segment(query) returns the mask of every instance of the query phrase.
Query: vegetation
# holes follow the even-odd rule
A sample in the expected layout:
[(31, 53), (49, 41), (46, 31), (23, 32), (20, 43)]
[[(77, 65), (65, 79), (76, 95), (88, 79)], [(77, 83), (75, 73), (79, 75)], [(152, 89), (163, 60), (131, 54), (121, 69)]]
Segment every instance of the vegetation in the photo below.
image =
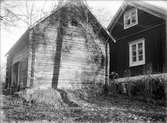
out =
[(51, 121), (70, 122), (109, 122), (113, 121), (122, 122), (144, 122), (148, 121), (153, 122), (164, 122), (166, 115), (166, 111), (165, 107), (161, 106), (156, 106), (137, 101), (124, 98), (120, 97), (113, 97), (102, 95), (83, 96), (83, 93), (86, 94), (84, 90), (76, 91), (67, 91), (50, 89), (48, 90), (37, 90), (30, 94), (30, 97), (26, 96), (22, 93), (18, 94), (14, 96), (7, 96), (3, 97), (4, 104), (2, 108), (6, 117), (6, 120), (21, 122), (26, 121), (43, 121), (47, 122)]
[[(165, 75), (163, 76), (157, 76), (155, 77), (150, 75), (146, 75), (143, 77), (141, 77), (137, 79), (129, 79), (119, 82), (119, 78), (118, 81), (114, 80), (111, 83), (108, 88), (110, 88), (107, 90), (113, 90), (109, 93), (121, 95), (124, 96), (128, 96), (128, 97), (144, 101), (151, 103), (157, 104), (160, 105), (166, 105), (166, 96), (165, 91), (166, 83), (167, 79)], [(114, 93), (113, 91), (114, 89)]]

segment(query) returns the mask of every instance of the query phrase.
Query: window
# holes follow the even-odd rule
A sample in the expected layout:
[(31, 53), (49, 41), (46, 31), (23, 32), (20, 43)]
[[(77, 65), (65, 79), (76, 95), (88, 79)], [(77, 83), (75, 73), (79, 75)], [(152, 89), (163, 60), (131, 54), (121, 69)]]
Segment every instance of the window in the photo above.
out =
[(124, 18), (124, 29), (130, 28), (131, 27), (137, 24), (138, 24), (138, 18), (137, 13), (137, 9), (132, 9), (130, 10), (126, 12), (125, 11)]
[(129, 66), (136, 66), (145, 64), (145, 40), (144, 39), (140, 39), (129, 43)]

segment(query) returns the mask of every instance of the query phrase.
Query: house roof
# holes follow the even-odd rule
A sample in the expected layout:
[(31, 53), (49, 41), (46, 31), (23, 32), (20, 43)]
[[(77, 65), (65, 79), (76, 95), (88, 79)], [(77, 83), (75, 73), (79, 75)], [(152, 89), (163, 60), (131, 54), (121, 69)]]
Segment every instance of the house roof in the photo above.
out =
[(162, 18), (166, 20), (167, 20), (167, 10), (165, 9), (163, 9), (159, 7), (152, 5), (143, 1), (139, 0), (135, 1), (137, 0), (131, 1), (125, 0), (122, 4), (121, 6), (115, 15), (112, 19), (110, 23), (107, 28), (108, 29), (112, 30), (114, 26), (117, 22), (119, 18), (125, 10), (128, 5), (129, 5), (142, 10), (151, 14), (160, 18)]
[[(12, 47), (6, 54), (7, 55), (11, 53), (22, 41), (23, 43), (23, 39), (29, 35), (29, 31), (35, 27), (37, 25), (45, 20), (56, 12), (60, 10), (64, 5), (65, 7), (65, 5), (70, 3), (71, 5), (70, 1), (73, 1), (74, 5), (76, 5), (75, 2), (75, 0), (64, 0), (62, 1), (66, 1), (68, 2), (64, 2), (60, 1), (57, 7), (57, 8), (52, 11), (51, 12), (51, 13), (47, 15), (42, 18), (41, 18), (28, 28), (25, 32), (21, 37)], [(106, 36), (107, 34), (111, 40), (111, 41), (115, 42), (115, 41), (114, 37), (110, 34), (106, 28), (102, 26), (102, 25), (92, 13), (87, 5), (85, 5), (83, 4), (87, 4), (82, 2), (81, 1), (79, 5), (84, 5), (84, 8), (85, 7), (87, 8), (89, 13), (90, 13), (93, 18), (94, 19), (95, 19), (98, 24), (98, 25), (100, 29), (100, 31), (105, 32)], [(79, 1), (81, 0), (76, 0)]]

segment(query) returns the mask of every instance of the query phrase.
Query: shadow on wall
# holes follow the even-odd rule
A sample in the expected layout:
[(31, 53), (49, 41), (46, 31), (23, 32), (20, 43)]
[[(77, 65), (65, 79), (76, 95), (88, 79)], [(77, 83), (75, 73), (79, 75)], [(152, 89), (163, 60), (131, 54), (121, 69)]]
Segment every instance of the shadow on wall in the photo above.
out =
[[(61, 56), (61, 52), (63, 40), (63, 30), (62, 25), (63, 27), (62, 22), (61, 20), (64, 19), (60, 17), (58, 31), (56, 42), (57, 43), (56, 47), (56, 51), (54, 59), (54, 63), (53, 74), (52, 83), (52, 87), (56, 89), (58, 84), (59, 72), (60, 68)], [(62, 15), (63, 17), (63, 14)]]

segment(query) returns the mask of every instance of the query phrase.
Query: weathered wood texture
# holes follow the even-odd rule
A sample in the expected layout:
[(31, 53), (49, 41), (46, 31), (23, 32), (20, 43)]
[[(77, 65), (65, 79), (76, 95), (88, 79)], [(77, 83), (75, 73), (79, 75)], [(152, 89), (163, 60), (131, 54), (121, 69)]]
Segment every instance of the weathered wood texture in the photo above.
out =
[[(91, 39), (86, 40), (81, 29), (77, 28), (73, 27), (75, 28), (67, 28), (63, 39), (63, 43), (61, 53), (62, 51), (61, 59), (60, 70), (58, 86), (59, 88), (63, 87), (72, 88), (79, 88), (83, 86), (81, 85), (88, 84), (94, 84), (99, 82), (104, 83), (105, 78), (104, 77), (104, 62), (104, 54), (102, 54), (102, 50), (99, 45), (100, 45), (100, 41)], [(87, 34), (90, 35), (95, 35), (93, 34)], [(102, 46), (103, 48), (104, 50), (104, 46)]]
[[(104, 69), (106, 61), (105, 45), (105, 41), (111, 38), (106, 31), (98, 22), (85, 5), (79, 5), (74, 2), (60, 7), (50, 15), (38, 23), (28, 30), (28, 35), (23, 35), (20, 42), (16, 43), (19, 45), (23, 42), (26, 47), (22, 46), (19, 47), (26, 51), (21, 50), (18, 52), (14, 51), (14, 53), (9, 55), (13, 57), (7, 61), (10, 67), (10, 61), (20, 60), (18, 61), (21, 62), (22, 72), (20, 81), (27, 81), (23, 82), (26, 86), (34, 89), (47, 88), (53, 87), (54, 88), (72, 88), (70, 89), (80, 88), (85, 85), (89, 84), (104, 83), (105, 79), (105, 74)], [(15, 50), (20, 48), (16, 46), (11, 49)], [(9, 69), (9, 75), (12, 70)], [(26, 44), (24, 40), (28, 40)]]
[[(95, 82), (99, 82), (104, 83), (104, 79), (105, 75), (104, 76), (105, 49), (104, 42), (96, 36), (95, 40), (94, 38), (85, 39), (84, 33), (80, 27), (73, 27), (71, 26), (63, 27), (62, 41), (58, 40), (57, 35), (59, 23), (55, 21), (55, 24), (50, 24), (48, 19), (37, 26), (34, 33), (35, 52), (34, 75), (33, 88), (47, 88), (52, 86), (53, 81), (56, 81), (56, 79), (52, 79), (56, 76), (58, 76), (56, 84), (58, 82), (57, 88), (79, 88), (83, 86), (81, 85), (88, 84), (95, 84)], [(91, 32), (88, 37), (95, 35)], [(59, 58), (55, 54), (61, 54)], [(88, 28), (92, 28), (90, 24)], [(58, 60), (60, 58), (60, 64)], [(61, 46), (60, 48), (56, 46)], [(62, 47), (60, 44), (62, 43)]]
[[(21, 37), (16, 44), (12, 47), (8, 53), (7, 59), (7, 63), (6, 80), (6, 89), (9, 89), (13, 91), (17, 91), (21, 89), (23, 89), (27, 87), (27, 74), (28, 58), (28, 52), (29, 34), (29, 30), (27, 30)], [(14, 66), (16, 63), (19, 64), (17, 70), (14, 70)], [(18, 77), (17, 82), (14, 78), (16, 78), (17, 77), (13, 75), (18, 75)], [(14, 73), (12, 72), (16, 71), (19, 73)]]
[[(7, 65), (7, 71), (6, 75), (7, 75), (6, 79), (7, 83), (6, 88), (11, 88), (13, 87), (15, 89), (22, 89), (27, 87), (27, 75), (28, 59), (28, 49), (25, 45), (25, 47), (21, 47), (23, 48), (18, 50), (19, 51), (14, 52), (8, 56)], [(14, 73), (13, 75), (14, 68), (14, 64), (15, 64), (18, 63), (19, 65), (18, 72), (19, 76), (18, 81), (17, 83), (14, 79)]]
[(44, 21), (46, 22), (43, 22), (35, 27), (34, 30), (33, 37), (32, 41), (33, 40), (35, 50), (34, 54), (35, 60), (33, 66), (32, 66), (34, 70), (30, 72), (34, 72), (33, 81), (33, 85), (32, 83), (33, 88), (46, 88), (51, 87), (52, 83), (53, 72), (54, 64), (54, 57), (56, 50), (56, 46), (57, 40), (56, 42), (57, 36), (57, 26), (56, 24), (51, 26), (48, 25), (48, 20)]

